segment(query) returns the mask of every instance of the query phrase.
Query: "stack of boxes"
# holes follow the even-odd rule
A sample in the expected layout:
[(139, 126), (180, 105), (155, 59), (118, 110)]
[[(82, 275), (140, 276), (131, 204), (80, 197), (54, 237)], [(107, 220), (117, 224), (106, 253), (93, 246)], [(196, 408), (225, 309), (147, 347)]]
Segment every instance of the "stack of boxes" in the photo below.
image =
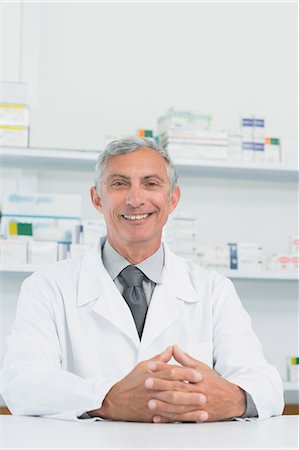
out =
[[(168, 150), (172, 157), (177, 158), (218, 159), (234, 161), (276, 163), (281, 163), (281, 157), (280, 139), (272, 137), (266, 135), (264, 118), (259, 116), (248, 115), (241, 117), (240, 131), (236, 132), (218, 131), (211, 130), (212, 116), (201, 114), (195, 112), (178, 110), (174, 108), (170, 108), (167, 112), (158, 119), (157, 128), (157, 136), (159, 144)], [(147, 130), (139, 130), (145, 134), (139, 134), (144, 137)]]
[(29, 110), (28, 106), (22, 104), (2, 103), (0, 105), (0, 146), (28, 147), (29, 143), (29, 131), (30, 117)]
[(180, 256), (190, 259), (195, 260), (197, 251), (198, 231), (198, 224), (197, 219), (195, 216), (185, 213), (177, 213), (170, 216), (166, 225), (163, 231), (163, 236), (166, 242), (169, 246), (173, 252)]
[(219, 245), (199, 244), (197, 252), (197, 262), (204, 267), (209, 269), (222, 270), (228, 270), (230, 266), (230, 248), (226, 245)]
[(266, 136), (265, 127), (265, 122), (264, 118), (252, 116), (246, 116), (241, 118), (241, 136), (242, 142), (241, 146), (242, 150), (242, 158), (244, 161), (255, 162), (272, 162), (277, 163), (281, 162), (280, 145), (280, 139)]
[(284, 271), (297, 272), (298, 275), (299, 265), (299, 237), (292, 237), (290, 241), (290, 245), (289, 252), (284, 254), (276, 254), (272, 255), (268, 258), (267, 265), (267, 269), (271, 271)]
[(72, 233), (73, 226), (80, 223), (81, 208), (81, 195), (42, 194), (20, 194), (14, 193), (4, 197), (2, 203), (1, 228), (1, 258), (3, 263), (7, 265), (14, 264), (43, 264), (55, 262), (62, 255), (61, 248), (61, 244), (68, 245), (71, 243)]
[(34, 194), (26, 195), (12, 194), (3, 200), (3, 213), (1, 219), (1, 237), (0, 241), (1, 253), (1, 263), (7, 266), (18, 264), (29, 264), (40, 265), (49, 264), (69, 257), (74, 258), (81, 257), (101, 236), (106, 234), (106, 223), (101, 215), (98, 220), (86, 220), (80, 223), (81, 207), (81, 195)]
[(180, 111), (172, 108), (158, 119), (157, 129), (159, 142), (162, 147), (166, 148), (173, 157), (186, 158), (221, 159), (227, 159), (228, 136), (226, 132), (217, 132), (210, 129), (212, 120), (211, 116), (188, 111)]
[(198, 246), (197, 260), (203, 267), (219, 270), (229, 270), (252, 271), (261, 271), (264, 267), (264, 256), (262, 247), (257, 244), (237, 243), (230, 243), (225, 245), (214, 245), (202, 244)]
[(263, 271), (265, 259), (262, 247), (258, 244), (252, 243), (230, 243), (228, 244), (230, 251), (230, 270), (238, 270), (246, 272), (249, 271)]

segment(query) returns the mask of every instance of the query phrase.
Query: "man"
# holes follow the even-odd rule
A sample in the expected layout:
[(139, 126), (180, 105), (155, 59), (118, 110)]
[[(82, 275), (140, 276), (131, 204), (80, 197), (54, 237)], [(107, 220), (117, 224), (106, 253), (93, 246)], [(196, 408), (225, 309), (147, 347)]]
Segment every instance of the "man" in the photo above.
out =
[(91, 188), (92, 203), (99, 212), (103, 214), (107, 225), (107, 237), (102, 238), (81, 260), (66, 260), (40, 270), (24, 281), (21, 291), (16, 319), (12, 333), (8, 340), (8, 349), (4, 365), (2, 394), (12, 412), (73, 420), (91, 418), (152, 422), (192, 421), (197, 422), (252, 417), (264, 418), (282, 413), (283, 404), (283, 388), (278, 372), (265, 361), (259, 341), (251, 329), (250, 320), (243, 308), (231, 282), (220, 274), (205, 270), (196, 264), (175, 256), (161, 240), (162, 230), (170, 213), (175, 209), (180, 197), (176, 170), (167, 152), (149, 140), (140, 137), (116, 140), (109, 144), (97, 162), (95, 186)]

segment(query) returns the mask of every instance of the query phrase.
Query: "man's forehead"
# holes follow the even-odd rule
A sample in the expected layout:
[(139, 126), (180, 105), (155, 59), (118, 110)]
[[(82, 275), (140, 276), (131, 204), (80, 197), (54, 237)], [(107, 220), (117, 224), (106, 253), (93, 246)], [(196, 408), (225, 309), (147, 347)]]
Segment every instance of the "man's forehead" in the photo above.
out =
[(137, 174), (141, 177), (148, 177), (156, 175), (162, 177), (167, 174), (167, 163), (163, 156), (154, 150), (147, 148), (143, 148), (131, 152), (118, 155), (112, 155), (108, 157), (104, 166), (103, 174), (110, 177), (114, 174), (119, 176), (130, 177), (133, 173)]

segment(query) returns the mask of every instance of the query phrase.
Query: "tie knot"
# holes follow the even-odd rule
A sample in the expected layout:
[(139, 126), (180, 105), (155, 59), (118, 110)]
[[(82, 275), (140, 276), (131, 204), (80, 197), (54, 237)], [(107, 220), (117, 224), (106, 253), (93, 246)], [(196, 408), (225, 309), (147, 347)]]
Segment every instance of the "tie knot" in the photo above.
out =
[(144, 276), (143, 272), (141, 270), (134, 266), (130, 265), (121, 271), (120, 275), (124, 281), (126, 285), (127, 288), (134, 287), (141, 287)]

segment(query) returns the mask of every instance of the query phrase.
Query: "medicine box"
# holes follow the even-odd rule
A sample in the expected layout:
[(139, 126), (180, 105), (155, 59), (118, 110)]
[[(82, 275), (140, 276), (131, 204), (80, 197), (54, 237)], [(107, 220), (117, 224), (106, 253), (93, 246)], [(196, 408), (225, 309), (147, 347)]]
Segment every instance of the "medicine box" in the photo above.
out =
[(29, 128), (21, 126), (4, 125), (0, 125), (0, 146), (28, 147), (29, 143)]
[(28, 244), (26, 240), (15, 238), (11, 239), (0, 239), (1, 260), (2, 264), (6, 265), (27, 264), (27, 246)]
[(298, 254), (275, 254), (277, 255), (272, 255), (268, 258), (267, 265), (267, 269), (271, 271), (298, 271), (299, 263), (299, 258)]
[(58, 259), (58, 247), (56, 242), (44, 242), (30, 241), (28, 244), (28, 263), (33, 264), (39, 265), (46, 264), (50, 264), (56, 262)]
[(29, 127), (30, 121), (29, 109), (27, 105), (18, 104), (0, 103), (0, 125), (14, 125), (18, 126)]
[(287, 359), (287, 378), (289, 382), (298, 382), (299, 380), (299, 357), (297, 356), (288, 356)]
[(296, 255), (298, 255), (299, 253), (299, 237), (297, 236), (293, 236), (295, 237), (291, 237), (290, 249), (290, 253)]

